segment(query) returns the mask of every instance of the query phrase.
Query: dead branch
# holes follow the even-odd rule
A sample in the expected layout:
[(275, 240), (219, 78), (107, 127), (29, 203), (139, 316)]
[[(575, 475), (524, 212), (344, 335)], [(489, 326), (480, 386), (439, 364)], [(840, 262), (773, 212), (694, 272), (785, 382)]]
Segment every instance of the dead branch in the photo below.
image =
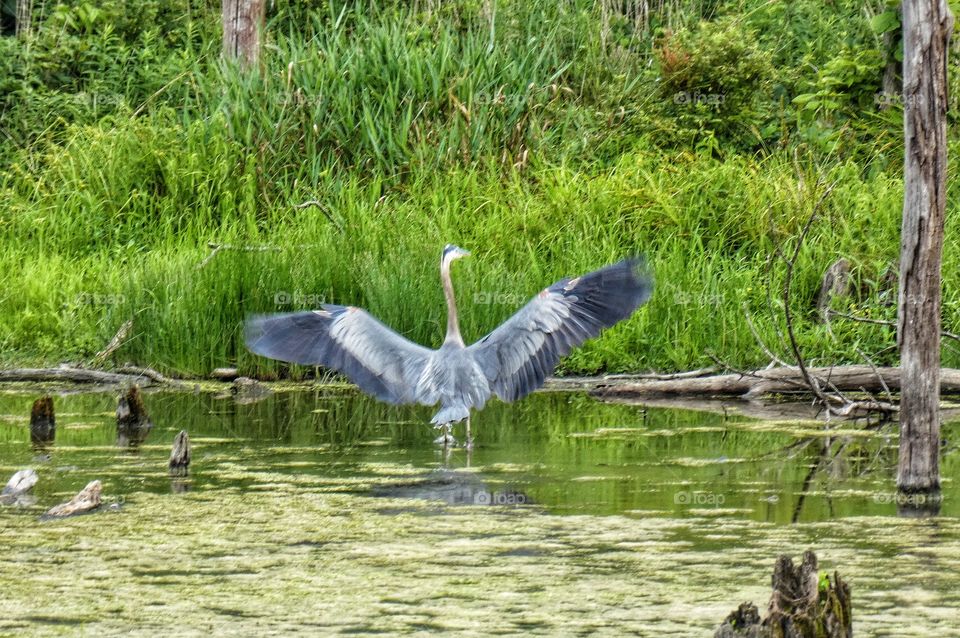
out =
[(124, 344), (126, 339), (132, 328), (133, 324), (133, 320), (129, 319), (122, 324), (114, 336), (103, 350), (97, 353), (93, 360), (93, 365), (98, 366), (108, 359), (112, 354)]
[(772, 352), (760, 336), (756, 328), (748, 311), (746, 301), (743, 305), (743, 309), (747, 325), (752, 335), (759, 346), (771, 360), (771, 363), (786, 367), (795, 367), (783, 361)]
[[(862, 317), (845, 313), (831, 309), (827, 309), (827, 314), (831, 316), (835, 316), (857, 322), (878, 325), (890, 326), (895, 328), (897, 324), (895, 321), (876, 319), (866, 317)], [(940, 331), (941, 336), (960, 341), (960, 335), (944, 330)]]
[[(788, 341), (803, 379), (810, 389), (824, 405), (828, 405), (832, 402), (822, 390), (819, 379), (812, 378), (808, 371), (794, 333), (792, 314), (790, 310), (790, 296), (794, 266), (798, 258), (804, 241), (819, 213), (820, 208), (835, 186), (836, 181), (825, 189), (814, 206), (796, 242), (790, 259), (784, 258), (782, 252), (777, 248), (776, 253), (783, 258), (786, 265), (786, 272), (783, 291), (784, 316)], [(840, 394), (840, 399), (845, 400), (834, 385), (833, 390)]]
[(319, 208), (324, 215), (337, 229), (342, 234), (344, 233), (344, 229), (336, 220), (326, 206), (317, 200), (308, 200), (300, 204), (293, 205), (294, 209), (303, 209), (311, 206)]

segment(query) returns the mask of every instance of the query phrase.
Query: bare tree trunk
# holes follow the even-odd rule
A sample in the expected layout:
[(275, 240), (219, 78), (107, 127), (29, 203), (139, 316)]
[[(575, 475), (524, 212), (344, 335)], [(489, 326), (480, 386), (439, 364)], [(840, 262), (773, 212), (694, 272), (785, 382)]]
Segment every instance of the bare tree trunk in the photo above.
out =
[(223, 40), (223, 56), (228, 59), (239, 59), (245, 67), (255, 67), (259, 62), (261, 32), (263, 28), (265, 13), (265, 5), (264, 0), (222, 0)]
[(953, 21), (946, 0), (905, 0), (902, 5), (904, 42), (903, 83), (905, 148), (904, 201), (901, 244), (898, 331), (903, 377), (901, 403), (898, 487), (903, 492), (929, 492), (939, 490), (939, 450), (940, 428), (938, 409), (940, 389), (941, 262), (946, 194), (946, 170), (947, 52)]
[(30, 34), (32, 14), (32, 0), (17, 0), (16, 5), (15, 28), (15, 34), (18, 39), (26, 38)]

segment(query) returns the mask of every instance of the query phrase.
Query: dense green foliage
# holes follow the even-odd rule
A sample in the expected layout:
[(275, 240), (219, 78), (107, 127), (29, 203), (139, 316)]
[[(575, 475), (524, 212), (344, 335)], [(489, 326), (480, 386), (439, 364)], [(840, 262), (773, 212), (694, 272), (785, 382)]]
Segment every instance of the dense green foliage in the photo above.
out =
[[(769, 256), (791, 247), (824, 189), (836, 182), (799, 254), (791, 302), (803, 351), (817, 362), (857, 361), (864, 350), (878, 363), (894, 361), (892, 329), (835, 320), (830, 333), (811, 309), (822, 271), (841, 255), (852, 260), (859, 291), (840, 303), (857, 314), (891, 320), (896, 312), (888, 269), (897, 262), (902, 183), (901, 104), (881, 89), (885, 65), (896, 58), (883, 34), (899, 27), (883, 2), (664, 1), (645, 21), (632, 13), (636, 6), (585, 2), (276, 2), (269, 16), (262, 70), (244, 71), (219, 59), (219, 3), (154, 0), (140, 4), (71, 2), (43, 5), (28, 39), (0, 38), (0, 184), (4, 205), (0, 211), (0, 347), (7, 364), (89, 360), (128, 318), (134, 320), (134, 337), (112, 357), (190, 375), (231, 364), (268, 374), (277, 367), (244, 353), (239, 326), (247, 313), (311, 308), (321, 301), (362, 305), (412, 338), (437, 345), (445, 318), (436, 267), (441, 247), (450, 240), (473, 250), (477, 258), (457, 265), (455, 275), (466, 336), (481, 336), (545, 284), (638, 251), (648, 255), (659, 284), (647, 310), (566, 360), (566, 371), (676, 369), (700, 366), (714, 356), (738, 366), (763, 365), (768, 360), (743, 318), (748, 312), (768, 345), (781, 353), (783, 265)], [(956, 224), (950, 217), (944, 264), (946, 327), (958, 327)], [(231, 245), (212, 257), (208, 242)]]

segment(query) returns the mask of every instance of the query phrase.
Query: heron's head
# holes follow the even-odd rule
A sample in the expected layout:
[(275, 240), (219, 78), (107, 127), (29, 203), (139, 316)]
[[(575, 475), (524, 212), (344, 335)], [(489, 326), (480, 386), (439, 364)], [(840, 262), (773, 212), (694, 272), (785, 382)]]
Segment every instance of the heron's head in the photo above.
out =
[(442, 254), (441, 265), (447, 266), (457, 259), (468, 256), (472, 253), (452, 244), (448, 244), (444, 248)]

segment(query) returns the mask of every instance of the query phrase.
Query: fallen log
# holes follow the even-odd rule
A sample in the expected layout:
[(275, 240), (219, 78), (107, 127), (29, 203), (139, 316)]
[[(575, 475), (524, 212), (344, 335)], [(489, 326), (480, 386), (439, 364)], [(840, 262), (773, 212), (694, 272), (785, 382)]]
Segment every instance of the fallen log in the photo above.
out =
[[(799, 369), (794, 367), (778, 367), (741, 373), (731, 373), (705, 377), (665, 380), (649, 379), (598, 385), (591, 393), (600, 397), (647, 397), (685, 395), (710, 396), (739, 396), (746, 399), (752, 399), (767, 394), (796, 392), (810, 393)], [(808, 373), (822, 382), (828, 382), (841, 391), (884, 392), (884, 384), (892, 391), (900, 390), (901, 381), (901, 369), (897, 367), (872, 367), (865, 364), (833, 367), (807, 367)], [(941, 392), (946, 393), (960, 393), (960, 369), (943, 368), (941, 372)]]
[(121, 374), (88, 369), (65, 366), (56, 368), (25, 368), (5, 370), (0, 370), (0, 382), (51, 382), (66, 381), (79, 383), (126, 384), (146, 381), (143, 385), (149, 385), (151, 380), (138, 375)]
[(44, 518), (60, 518), (84, 513), (100, 507), (101, 501), (102, 483), (98, 480), (94, 480), (68, 502), (56, 506), (47, 511)]
[(715, 633), (715, 638), (850, 638), (852, 633), (851, 593), (849, 585), (835, 571), (832, 579), (826, 574), (819, 574), (817, 556), (811, 551), (805, 551), (801, 565), (795, 566), (790, 556), (781, 555), (776, 562), (772, 579), (772, 594), (768, 605), (767, 616), (761, 621), (756, 606), (752, 603), (744, 603), (731, 613)]
[(53, 401), (49, 394), (38, 399), (34, 402), (31, 410), (30, 429), (31, 441), (33, 445), (42, 446), (53, 442), (55, 437), (55, 417)]

